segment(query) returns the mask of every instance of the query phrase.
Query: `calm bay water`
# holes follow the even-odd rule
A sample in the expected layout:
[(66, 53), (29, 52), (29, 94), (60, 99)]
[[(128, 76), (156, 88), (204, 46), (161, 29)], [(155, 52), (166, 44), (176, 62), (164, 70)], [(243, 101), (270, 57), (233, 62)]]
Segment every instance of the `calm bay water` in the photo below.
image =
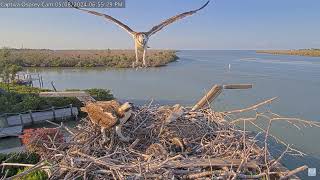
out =
[[(295, 117), (316, 121), (320, 121), (320, 58), (294, 56), (278, 55), (256, 54), (255, 51), (180, 51), (178, 54), (180, 60), (165, 67), (146, 69), (107, 69), (103, 68), (93, 69), (74, 69), (70, 68), (50, 69), (36, 69), (43, 76), (45, 88), (51, 88), (50, 82), (54, 81), (56, 88), (60, 90), (75, 88), (81, 89), (92, 88), (104, 88), (111, 89), (115, 96), (120, 99), (128, 99), (138, 102), (144, 102), (153, 99), (162, 103), (179, 103), (187, 105), (191, 105), (201, 97), (205, 91), (210, 89), (213, 84), (244, 83), (252, 83), (255, 87), (250, 90), (227, 90), (214, 102), (214, 108), (218, 110), (227, 110), (246, 107), (266, 99), (274, 97), (280, 97), (270, 107), (273, 112), (286, 116)], [(320, 170), (320, 144), (319, 142), (320, 130), (315, 128), (308, 128), (301, 131), (291, 128), (287, 125), (273, 127), (273, 133), (304, 152), (310, 155), (302, 160), (300, 160), (312, 167), (317, 166)], [(292, 160), (288, 159), (286, 164), (290, 167), (296, 167), (299, 163)], [(232, 66), (229, 71), (229, 64)], [(33, 72), (35, 69), (28, 69)]]

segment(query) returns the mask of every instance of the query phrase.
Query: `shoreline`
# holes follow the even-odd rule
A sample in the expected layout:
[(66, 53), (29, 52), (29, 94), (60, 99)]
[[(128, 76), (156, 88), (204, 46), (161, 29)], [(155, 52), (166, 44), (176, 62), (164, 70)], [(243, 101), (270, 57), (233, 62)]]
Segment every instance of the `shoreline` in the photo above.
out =
[[(134, 50), (112, 50), (108, 49), (104, 50), (58, 50), (36, 49), (14, 49), (4, 48), (0, 50), (4, 54), (6, 54), (6, 58), (9, 63), (15, 64), (25, 68), (40, 67), (47, 67), (51, 68), (56, 67), (65, 67), (88, 68), (98, 67), (111, 68), (132, 68), (133, 63), (136, 59)], [(177, 51), (173, 50), (149, 50), (146, 57), (148, 67), (160, 67), (165, 66), (170, 63), (176, 61), (180, 58), (176, 55)], [(139, 60), (142, 61), (142, 55), (140, 52), (139, 56)], [(143, 62), (139, 62), (138, 66)]]
[(320, 57), (320, 49), (302, 49), (298, 50), (257, 50), (256, 53), (267, 54), (280, 55), (284, 55), (301, 56), (316, 57)]

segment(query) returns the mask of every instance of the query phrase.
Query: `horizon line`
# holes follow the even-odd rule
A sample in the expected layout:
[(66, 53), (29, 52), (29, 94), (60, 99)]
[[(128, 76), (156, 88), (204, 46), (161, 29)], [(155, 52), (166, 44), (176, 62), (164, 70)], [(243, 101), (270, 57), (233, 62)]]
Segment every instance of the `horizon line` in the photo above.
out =
[[(316, 48), (310, 48), (288, 49), (282, 48), (276, 49), (267, 48), (263, 49), (259, 48), (255, 49), (173, 49), (157, 48), (153, 48), (148, 50), (163, 50), (182, 51), (250, 51), (269, 50), (292, 50), (311, 49), (318, 49)], [(49, 48), (19, 48), (6, 46), (2, 46), (0, 49), (4, 49), (5, 48), (9, 49), (22, 50), (43, 50), (62, 51), (70, 51), (74, 50), (74, 51), (78, 50), (79, 51), (83, 51), (88, 50), (86, 51), (95, 50), (135, 50), (133, 49), (129, 49), (123, 48), (125, 49), (117, 48), (91, 48), (93, 49), (87, 48), (80, 49), (66, 48), (59, 49)]]

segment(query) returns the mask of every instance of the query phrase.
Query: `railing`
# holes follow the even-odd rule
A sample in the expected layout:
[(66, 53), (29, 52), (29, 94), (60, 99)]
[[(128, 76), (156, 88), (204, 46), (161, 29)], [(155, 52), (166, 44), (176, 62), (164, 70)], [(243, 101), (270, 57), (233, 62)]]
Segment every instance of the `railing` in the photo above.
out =
[(65, 119), (71, 117), (77, 117), (78, 113), (78, 109), (70, 104), (69, 106), (59, 107), (51, 107), (50, 109), (40, 110), (30, 110), (25, 112), (17, 113), (7, 113), (0, 115), (0, 127), (3, 128), (11, 127), (20, 125), (24, 126), (25, 125), (30, 125), (44, 121), (49, 120)]

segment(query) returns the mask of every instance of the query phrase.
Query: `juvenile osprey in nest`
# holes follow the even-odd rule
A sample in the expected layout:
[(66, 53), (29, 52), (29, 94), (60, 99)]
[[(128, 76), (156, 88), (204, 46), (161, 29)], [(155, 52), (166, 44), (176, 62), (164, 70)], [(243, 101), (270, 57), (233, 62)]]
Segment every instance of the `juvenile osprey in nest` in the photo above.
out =
[(130, 104), (128, 102), (121, 105), (117, 102), (117, 101), (114, 100), (110, 101), (100, 101), (88, 103), (85, 107), (81, 108), (82, 112), (87, 112), (90, 119), (92, 123), (100, 127), (101, 128), (101, 132), (103, 136), (103, 140), (105, 141), (107, 140), (106, 133), (105, 131), (111, 129), (115, 127), (117, 135), (119, 136), (120, 140), (124, 141), (126, 142), (130, 140), (130, 138), (123, 136), (121, 131), (121, 127), (130, 117), (132, 113), (131, 108), (132, 108)]
[(146, 66), (146, 62), (145, 58), (148, 46), (148, 41), (150, 37), (151, 36), (161, 30), (165, 27), (185, 17), (190, 16), (194, 14), (198, 11), (204, 8), (209, 4), (210, 0), (204, 4), (201, 8), (194, 10), (182, 13), (178, 15), (172, 17), (153, 27), (150, 31), (146, 32), (136, 32), (134, 31), (128, 26), (116, 19), (111, 16), (101, 13), (84, 9), (74, 6), (72, 2), (68, 1), (71, 5), (72, 7), (90, 14), (103, 17), (110, 21), (111, 21), (129, 33), (133, 38), (135, 42), (135, 43), (136, 65), (139, 61), (138, 55), (138, 51), (143, 51), (143, 66), (147, 67)]

